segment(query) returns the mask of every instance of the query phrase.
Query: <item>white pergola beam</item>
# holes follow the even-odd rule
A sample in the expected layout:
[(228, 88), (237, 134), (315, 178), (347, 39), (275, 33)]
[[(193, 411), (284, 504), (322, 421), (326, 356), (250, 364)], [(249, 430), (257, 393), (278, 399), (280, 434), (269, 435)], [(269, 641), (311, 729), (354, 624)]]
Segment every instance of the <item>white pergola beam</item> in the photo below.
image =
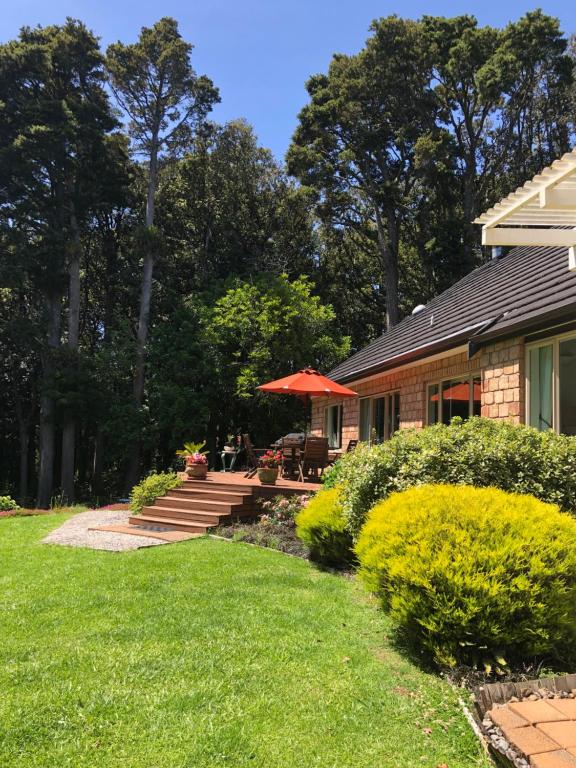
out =
[(569, 211), (576, 212), (576, 190), (572, 188), (568, 189), (550, 188), (545, 188), (540, 190), (539, 197), (540, 208), (552, 211)]
[(482, 244), (486, 246), (528, 246), (559, 247), (576, 248), (576, 230), (572, 229), (526, 228), (502, 228), (484, 227), (482, 231)]

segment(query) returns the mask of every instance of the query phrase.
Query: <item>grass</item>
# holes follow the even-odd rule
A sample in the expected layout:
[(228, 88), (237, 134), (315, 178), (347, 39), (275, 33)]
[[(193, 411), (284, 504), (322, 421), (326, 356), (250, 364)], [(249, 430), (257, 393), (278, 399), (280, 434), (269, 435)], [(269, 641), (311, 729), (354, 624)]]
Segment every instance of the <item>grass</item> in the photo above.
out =
[(207, 539), (122, 553), (110, 553), (39, 544), (42, 537), (66, 519), (65, 515), (0, 520), (0, 766), (45, 768), (214, 768), (220, 766), (271, 768), (409, 768), (413, 766), (463, 768), (488, 765), (458, 706), (454, 692), (443, 681), (416, 668), (385, 640), (391, 626), (354, 581), (318, 571), (306, 561), (248, 545)]

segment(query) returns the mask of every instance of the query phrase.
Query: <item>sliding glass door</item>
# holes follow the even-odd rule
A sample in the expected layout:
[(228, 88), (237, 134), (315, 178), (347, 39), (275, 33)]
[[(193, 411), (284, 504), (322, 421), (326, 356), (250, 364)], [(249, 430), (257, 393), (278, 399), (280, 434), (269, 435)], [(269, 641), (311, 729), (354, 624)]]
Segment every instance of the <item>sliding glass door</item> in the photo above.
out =
[(569, 435), (576, 435), (576, 337), (559, 342), (559, 363), (558, 367), (559, 379), (559, 430), (563, 433)]
[(552, 429), (568, 435), (576, 435), (576, 336), (563, 336), (528, 347), (527, 360), (527, 423), (541, 431)]
[(400, 427), (400, 396), (398, 392), (371, 398), (361, 398), (359, 406), (359, 439), (364, 442), (379, 443), (390, 438)]

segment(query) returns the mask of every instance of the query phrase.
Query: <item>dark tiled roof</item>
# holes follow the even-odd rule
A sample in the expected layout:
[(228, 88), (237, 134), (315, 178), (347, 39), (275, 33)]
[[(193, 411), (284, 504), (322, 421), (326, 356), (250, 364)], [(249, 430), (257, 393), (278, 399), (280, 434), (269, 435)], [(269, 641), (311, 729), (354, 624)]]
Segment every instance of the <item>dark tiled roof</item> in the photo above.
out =
[(396, 326), (336, 367), (328, 376), (339, 382), (352, 381), (466, 343), (474, 336), (481, 342), (513, 334), (517, 331), (535, 328), (546, 320), (576, 319), (576, 273), (568, 270), (568, 251), (564, 248), (521, 247), (511, 250), (505, 257), (492, 260), (472, 272), (434, 299), (418, 314), (408, 316)]

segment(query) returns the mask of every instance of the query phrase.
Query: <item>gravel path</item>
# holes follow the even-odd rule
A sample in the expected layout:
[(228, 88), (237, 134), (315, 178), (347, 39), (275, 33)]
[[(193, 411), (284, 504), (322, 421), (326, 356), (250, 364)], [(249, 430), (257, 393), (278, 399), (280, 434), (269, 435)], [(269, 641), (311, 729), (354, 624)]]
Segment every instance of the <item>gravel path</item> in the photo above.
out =
[(90, 527), (101, 525), (127, 524), (131, 512), (123, 510), (91, 510), (77, 514), (58, 528), (50, 533), (42, 542), (47, 543), (89, 548), (98, 550), (123, 551), (165, 544), (165, 541), (145, 536), (135, 536), (127, 534), (104, 531), (89, 530)]

